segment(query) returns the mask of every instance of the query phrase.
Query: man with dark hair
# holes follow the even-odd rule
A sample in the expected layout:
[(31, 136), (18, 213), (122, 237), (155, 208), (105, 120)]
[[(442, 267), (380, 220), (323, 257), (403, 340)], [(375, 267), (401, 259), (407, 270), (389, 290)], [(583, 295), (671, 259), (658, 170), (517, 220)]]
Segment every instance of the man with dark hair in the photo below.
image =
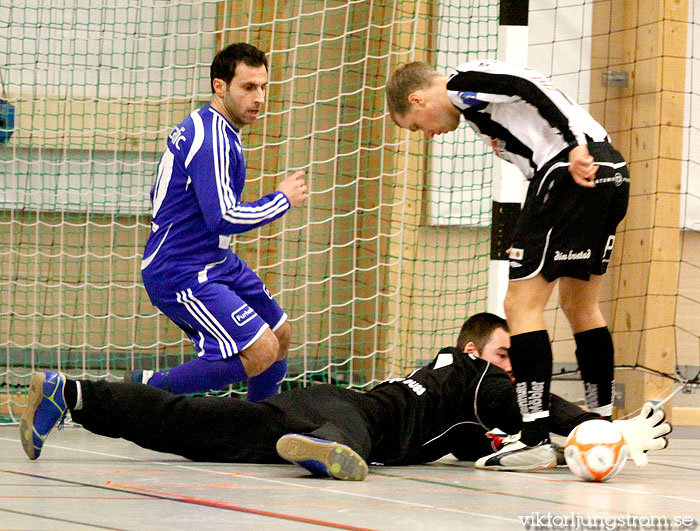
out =
[[(363, 480), (368, 473), (367, 462), (390, 465), (408, 465), (433, 461), (451, 453), (462, 460), (474, 460), (495, 450), (485, 433), (496, 428), (513, 435), (520, 430), (521, 420), (511, 379), (503, 370), (485, 360), (452, 347), (442, 349), (430, 364), (401, 378), (391, 378), (365, 393), (325, 384), (285, 392), (256, 403), (233, 398), (178, 396), (145, 385), (71, 380), (58, 373), (35, 373), (31, 380), (28, 402), (20, 423), (22, 446), (30, 459), (38, 459), (50, 430), (70, 411), (73, 420), (95, 434), (127, 439), (145, 448), (180, 455), (195, 461), (269, 463), (291, 461), (318, 475), (347, 480)], [(664, 435), (670, 431), (660, 410), (649, 417), (647, 412), (633, 420), (617, 421), (633, 456), (647, 450), (665, 448)], [(600, 417), (553, 395), (549, 429), (565, 436), (582, 421)], [(485, 341), (484, 351), (504, 349), (499, 326), (466, 336), (465, 350)]]
[(212, 95), (211, 103), (193, 112), (170, 133), (151, 194), (153, 206), (151, 228), (141, 266), (143, 281), (152, 303), (184, 331), (195, 346), (197, 358), (164, 371), (139, 370), (126, 372), (125, 381), (144, 383), (177, 394), (204, 392), (248, 379), (248, 400), (257, 401), (276, 394), (286, 373), (286, 358), (291, 332), (286, 314), (275, 301), (262, 281), (231, 249), (232, 235), (248, 231), (273, 221), (293, 207), (300, 206), (307, 197), (307, 188), (300, 170), (283, 180), (274, 192), (250, 203), (241, 202), (246, 173), (240, 134), (242, 128), (255, 122), (263, 106), (268, 83), (267, 62), (264, 52), (249, 44), (237, 43), (224, 48), (215, 57), (210, 68)]
[(475, 314), (465, 321), (459, 333), (456, 346), (457, 350), (483, 359), (493, 364), (512, 377), (512, 369), (509, 358), (510, 336), (506, 320), (494, 314), (484, 312)]
[(249, 67), (263, 67), (267, 70), (268, 65), (265, 53), (254, 46), (247, 43), (237, 43), (228, 46), (217, 53), (212, 62), (210, 68), (210, 77), (212, 93), (216, 93), (214, 86), (214, 79), (220, 79), (228, 86), (235, 76), (237, 67), (241, 63)]
[(424, 62), (401, 65), (391, 76), (385, 87), (390, 116), (399, 127), (423, 132), (428, 139), (455, 130), (463, 117), (472, 130), (501, 158), (517, 166), (530, 183), (509, 251), (510, 271), (504, 306), (512, 340), (510, 355), (523, 422), (522, 438), (493, 456), (477, 462), (477, 467), (504, 470), (556, 467), (556, 456), (548, 435), (549, 395), (553, 362), (551, 346), (543, 312), (554, 287), (558, 284), (560, 303), (574, 334), (577, 360), (584, 384), (587, 408), (610, 420), (613, 408), (614, 352), (613, 340), (599, 305), (599, 293), (614, 245), (616, 228), (627, 211), (630, 180), (625, 160), (611, 144), (606, 130), (587, 112), (537, 71), (498, 61), (478, 60), (462, 64), (448, 76), (441, 75)]

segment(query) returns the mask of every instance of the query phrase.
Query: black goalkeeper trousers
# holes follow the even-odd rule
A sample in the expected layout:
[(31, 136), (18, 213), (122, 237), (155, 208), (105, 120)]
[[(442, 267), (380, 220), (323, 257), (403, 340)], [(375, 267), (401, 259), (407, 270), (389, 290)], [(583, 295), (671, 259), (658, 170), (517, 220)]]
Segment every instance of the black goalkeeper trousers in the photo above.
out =
[(288, 433), (301, 433), (349, 445), (365, 458), (369, 456), (371, 445), (368, 424), (356, 405), (359, 393), (329, 385), (323, 385), (285, 392), (262, 403), (252, 403), (238, 398), (220, 397), (196, 397), (174, 394), (141, 384), (81, 381), (83, 407), (79, 410), (71, 410), (72, 419), (93, 433), (109, 437), (129, 440), (144, 448), (179, 455), (195, 461), (265, 463), (283, 462), (275, 450), (277, 439)]

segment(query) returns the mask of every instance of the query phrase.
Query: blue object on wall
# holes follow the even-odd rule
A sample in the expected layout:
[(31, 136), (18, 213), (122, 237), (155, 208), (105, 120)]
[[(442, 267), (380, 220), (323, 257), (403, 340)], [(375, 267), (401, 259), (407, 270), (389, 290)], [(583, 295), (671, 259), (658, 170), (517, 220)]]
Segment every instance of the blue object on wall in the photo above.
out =
[(4, 99), (0, 99), (0, 144), (4, 144), (8, 143), (14, 131), (15, 119), (15, 107), (10, 103)]

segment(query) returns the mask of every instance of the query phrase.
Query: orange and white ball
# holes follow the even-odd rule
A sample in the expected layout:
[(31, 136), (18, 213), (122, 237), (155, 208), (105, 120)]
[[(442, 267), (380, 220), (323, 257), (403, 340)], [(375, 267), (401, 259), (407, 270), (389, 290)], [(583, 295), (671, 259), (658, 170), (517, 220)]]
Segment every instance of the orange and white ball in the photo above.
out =
[(575, 475), (584, 480), (600, 482), (609, 480), (621, 471), (628, 457), (628, 448), (622, 434), (613, 423), (603, 420), (589, 420), (577, 426), (569, 435), (567, 439), (564, 454), (568, 466)]

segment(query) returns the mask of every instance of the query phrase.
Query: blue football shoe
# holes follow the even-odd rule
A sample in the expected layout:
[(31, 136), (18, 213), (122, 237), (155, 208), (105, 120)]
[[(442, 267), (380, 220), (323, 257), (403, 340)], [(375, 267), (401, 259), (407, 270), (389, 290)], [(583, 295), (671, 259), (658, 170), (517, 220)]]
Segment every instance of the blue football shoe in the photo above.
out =
[(278, 440), (276, 446), (277, 453), (284, 459), (300, 466), (316, 475), (331, 477), (342, 480), (362, 481), (367, 476), (368, 472), (367, 464), (362, 457), (349, 447), (339, 443), (297, 434), (286, 434)]
[(68, 410), (66, 406), (64, 396), (65, 376), (57, 372), (33, 373), (30, 382), (27, 404), (21, 418), (20, 425), (20, 432), (23, 448), (28, 457), (33, 460), (39, 458), (45, 439), (60, 420), (62, 426)]

